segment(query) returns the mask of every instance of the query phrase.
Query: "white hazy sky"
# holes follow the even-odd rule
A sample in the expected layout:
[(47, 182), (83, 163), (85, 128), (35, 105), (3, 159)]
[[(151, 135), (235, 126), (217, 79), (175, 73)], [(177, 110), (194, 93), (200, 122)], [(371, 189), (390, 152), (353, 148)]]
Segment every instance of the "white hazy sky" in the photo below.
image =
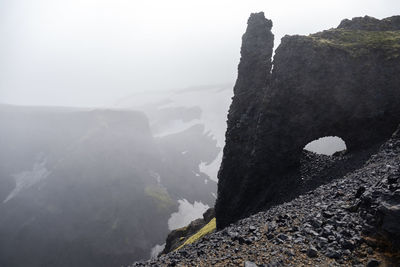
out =
[(274, 23), (273, 31), (278, 42), (284, 34), (307, 34), (337, 26), (343, 18), (368, 15), (381, 18), (400, 14), (400, 0), (394, 0), (262, 0), (200, 0), (196, 1), (186, 0), (47, 0), (0, 0), (0, 103), (38, 105), (97, 106), (111, 105), (116, 99), (132, 93), (153, 90), (164, 90), (197, 85), (221, 83), (235, 83), (241, 40), (249, 13), (263, 11)]

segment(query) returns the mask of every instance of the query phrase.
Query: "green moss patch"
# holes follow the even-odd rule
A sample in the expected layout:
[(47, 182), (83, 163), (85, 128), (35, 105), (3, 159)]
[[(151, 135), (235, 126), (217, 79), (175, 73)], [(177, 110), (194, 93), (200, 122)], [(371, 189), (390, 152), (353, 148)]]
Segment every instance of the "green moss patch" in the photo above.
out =
[(181, 249), (183, 246), (194, 243), (194, 242), (211, 233), (216, 230), (216, 220), (214, 217), (209, 223), (202, 228), (196, 233), (188, 238), (183, 244), (176, 249), (177, 250)]

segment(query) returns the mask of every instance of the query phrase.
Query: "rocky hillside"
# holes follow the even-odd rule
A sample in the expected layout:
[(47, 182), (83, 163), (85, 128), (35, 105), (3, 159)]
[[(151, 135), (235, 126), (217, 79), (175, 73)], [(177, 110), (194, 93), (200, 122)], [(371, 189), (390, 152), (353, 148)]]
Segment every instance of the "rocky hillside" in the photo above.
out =
[[(329, 183), (321, 186), (290, 201), (243, 219), (180, 249), (147, 262), (137, 262), (131, 266), (303, 266), (399, 266), (400, 262), (399, 244), (400, 232), (400, 126), (393, 137), (382, 145), (376, 154), (369, 159), (363, 167)], [(316, 155), (312, 157), (303, 156), (302, 168), (312, 170), (326, 167), (332, 159), (328, 157)], [(306, 180), (310, 172), (305, 172), (303, 176)]]

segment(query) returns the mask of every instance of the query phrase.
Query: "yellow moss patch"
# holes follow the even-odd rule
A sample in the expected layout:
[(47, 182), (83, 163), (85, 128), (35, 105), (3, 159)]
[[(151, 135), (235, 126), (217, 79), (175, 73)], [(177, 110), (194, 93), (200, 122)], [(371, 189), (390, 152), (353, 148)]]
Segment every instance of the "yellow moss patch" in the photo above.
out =
[(202, 228), (196, 233), (190, 237), (180, 246), (175, 250), (177, 250), (181, 249), (183, 246), (194, 243), (196, 241), (208, 234), (212, 233), (216, 228), (216, 220), (214, 217), (209, 223)]

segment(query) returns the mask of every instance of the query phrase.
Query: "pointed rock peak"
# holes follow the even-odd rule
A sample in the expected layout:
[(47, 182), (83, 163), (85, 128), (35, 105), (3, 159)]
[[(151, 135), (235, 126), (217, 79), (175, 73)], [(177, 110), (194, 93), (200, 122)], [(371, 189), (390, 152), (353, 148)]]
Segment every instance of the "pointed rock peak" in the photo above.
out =
[(272, 25), (272, 21), (265, 18), (264, 12), (252, 13), (248, 21), (248, 25), (245, 33), (242, 38), (241, 54), (241, 58), (238, 70), (238, 78), (234, 90), (235, 94), (239, 94), (245, 92), (252, 94), (257, 100), (264, 93), (263, 90), (266, 86), (272, 66), (271, 59), (273, 51), (274, 40), (274, 36), (271, 31)]
[(260, 12), (256, 13), (252, 13), (249, 18), (248, 21), (248, 25), (250, 29), (251, 25), (252, 27), (256, 26), (263, 26), (267, 28), (269, 31), (272, 27), (272, 21), (265, 18), (264, 12)]

